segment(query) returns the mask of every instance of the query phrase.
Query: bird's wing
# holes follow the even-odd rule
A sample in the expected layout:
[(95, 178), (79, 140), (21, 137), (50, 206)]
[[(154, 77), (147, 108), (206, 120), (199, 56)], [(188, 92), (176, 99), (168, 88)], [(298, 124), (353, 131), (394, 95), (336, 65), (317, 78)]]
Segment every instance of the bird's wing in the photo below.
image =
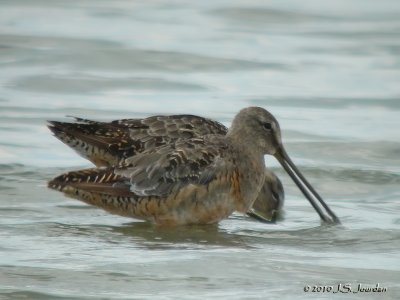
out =
[(209, 134), (214, 134), (225, 135), (227, 131), (226, 127), (220, 123), (209, 119), (191, 115), (175, 115), (171, 116), (155, 116), (143, 119), (127, 119), (117, 120), (110, 122), (98, 122), (80, 118), (76, 118), (76, 123), (49, 121), (49, 127), (56, 137), (79, 153), (82, 156), (93, 162), (96, 166), (110, 166), (115, 165), (128, 157), (166, 145), (180, 139), (186, 139), (203, 136)]
[(130, 190), (137, 195), (146, 196), (165, 196), (185, 185), (190, 184), (206, 184), (214, 179), (219, 169), (230, 163), (226, 160), (222, 159), (228, 146), (223, 139), (213, 135), (213, 139), (207, 138), (195, 138), (179, 141), (137, 155), (127, 159), (115, 170), (115, 173), (131, 180), (131, 186)]
[[(129, 129), (130, 137), (135, 140), (141, 140), (146, 137), (162, 137), (166, 138), (166, 141), (173, 140), (200, 137), (209, 134), (216, 134), (225, 135), (227, 132), (227, 128), (222, 124), (214, 120), (193, 115), (173, 115), (169, 116), (154, 116), (142, 119), (124, 119), (112, 121), (110, 124)], [(148, 150), (149, 148), (144, 149)]]

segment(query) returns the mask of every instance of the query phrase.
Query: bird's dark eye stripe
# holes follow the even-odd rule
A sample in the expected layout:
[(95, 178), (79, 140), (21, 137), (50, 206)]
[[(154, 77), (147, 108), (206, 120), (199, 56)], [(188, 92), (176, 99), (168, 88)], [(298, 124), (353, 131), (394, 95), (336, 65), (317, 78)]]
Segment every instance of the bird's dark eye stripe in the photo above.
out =
[(263, 129), (267, 129), (270, 130), (272, 127), (271, 123), (265, 122), (266, 123), (262, 123), (262, 126), (265, 128)]

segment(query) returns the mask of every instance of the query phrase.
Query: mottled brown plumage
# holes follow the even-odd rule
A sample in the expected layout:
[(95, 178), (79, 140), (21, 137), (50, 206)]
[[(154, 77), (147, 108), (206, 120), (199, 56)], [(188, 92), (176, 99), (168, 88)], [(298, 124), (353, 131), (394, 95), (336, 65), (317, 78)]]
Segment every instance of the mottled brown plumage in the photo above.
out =
[(209, 134), (216, 134), (225, 135), (227, 131), (226, 127), (218, 122), (213, 121), (209, 119), (191, 115), (172, 115), (170, 116), (154, 116), (142, 119), (127, 119), (117, 120), (110, 122), (98, 122), (80, 118), (75, 118), (77, 123), (69, 123), (53, 121), (49, 121), (49, 127), (56, 137), (79, 153), (80, 155), (94, 163), (97, 167), (115, 165), (125, 159), (133, 156), (139, 153), (168, 144), (177, 140), (203, 136)]
[[(170, 144), (178, 140), (199, 137), (209, 134), (225, 135), (228, 130), (223, 124), (209, 119), (192, 115), (173, 115), (169, 116), (154, 116), (142, 119), (125, 119), (108, 122), (100, 122), (79, 118), (73, 123), (50, 121), (49, 126), (55, 136), (76, 151), (82, 156), (92, 162), (99, 167), (109, 167), (121, 164), (128, 158), (145, 151), (153, 150), (161, 146)], [(103, 181), (111, 175), (103, 173), (97, 174), (101, 170), (89, 169), (93, 176), (88, 175), (87, 171), (83, 170), (81, 175), (77, 172), (71, 172), (60, 176), (54, 179), (49, 183), (49, 187), (63, 191), (67, 194), (72, 194), (76, 191), (71, 192), (72, 188), (65, 188), (66, 184), (71, 186), (71, 182), (79, 180), (80, 182), (89, 180), (91, 191), (85, 191), (85, 195), (95, 190), (98, 191), (107, 192), (109, 199), (112, 195), (136, 198), (134, 193), (129, 193), (129, 183), (120, 176), (118, 184), (111, 185)], [(254, 207), (249, 211), (249, 215), (259, 220), (267, 222), (273, 220), (275, 215), (282, 207), (284, 199), (283, 188), (275, 174), (266, 169), (265, 186), (254, 203)], [(200, 169), (205, 163), (210, 153), (197, 162), (193, 161), (189, 166), (195, 170)], [(113, 168), (102, 171), (113, 172)], [(74, 198), (83, 198), (75, 194)], [(191, 141), (196, 145), (196, 138)], [(119, 214), (124, 214), (122, 210)], [(175, 159), (179, 159), (178, 155)]]
[[(314, 196), (328, 212), (335, 222), (337, 218), (298, 172), (287, 156), (281, 142), (279, 124), (271, 114), (262, 108), (253, 107), (240, 110), (227, 133), (225, 127), (214, 121), (194, 116), (157, 116), (144, 119), (119, 120), (109, 123), (95, 122), (77, 118), (78, 123), (69, 123), (50, 122), (50, 128), (59, 139), (96, 164), (98, 168), (67, 173), (56, 178), (49, 182), (49, 187), (60, 190), (68, 195), (117, 214), (148, 220), (158, 224), (203, 224), (214, 223), (230, 215), (233, 211), (248, 212), (256, 199), (266, 193), (269, 203), (271, 212), (279, 208), (283, 190), (279, 180), (265, 168), (263, 154), (270, 154), (276, 156), (320, 215), (323, 220), (330, 221), (315, 202)], [(258, 209), (252, 207), (252, 214)]]

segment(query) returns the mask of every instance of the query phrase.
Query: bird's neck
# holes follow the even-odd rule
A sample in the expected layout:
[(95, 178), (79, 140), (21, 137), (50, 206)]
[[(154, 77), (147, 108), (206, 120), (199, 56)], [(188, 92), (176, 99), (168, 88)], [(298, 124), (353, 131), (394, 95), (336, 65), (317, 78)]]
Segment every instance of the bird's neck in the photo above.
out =
[(226, 136), (226, 138), (230, 140), (232, 144), (234, 144), (237, 149), (244, 155), (248, 155), (249, 156), (263, 161), (264, 159), (264, 154), (260, 151), (259, 146), (255, 143), (254, 136), (251, 134), (240, 128), (230, 128)]

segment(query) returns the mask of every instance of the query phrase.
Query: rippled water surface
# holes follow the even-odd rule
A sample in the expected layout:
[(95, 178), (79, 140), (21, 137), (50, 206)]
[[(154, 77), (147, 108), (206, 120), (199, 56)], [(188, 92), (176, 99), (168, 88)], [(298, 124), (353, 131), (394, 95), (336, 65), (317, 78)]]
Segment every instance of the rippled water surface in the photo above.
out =
[[(154, 299), (292, 299), (296, 298), (375, 299), (400, 299), (400, 4), (398, 0), (278, 1), (196, 1), (4, 0), (0, 2), (0, 299)], [(266, 162), (282, 179), (286, 190), (285, 217), (274, 225), (263, 224), (237, 214), (215, 226), (172, 228), (157, 228), (145, 223), (111, 215), (47, 189), (46, 181), (59, 173), (91, 165), (53, 137), (45, 126), (47, 119), (64, 119), (67, 114), (102, 120), (139, 117), (155, 114), (188, 113), (211, 117), (229, 125), (237, 110), (248, 105), (262, 106), (274, 113), (280, 122), (286, 147), (295, 162), (342, 220), (343, 226), (322, 226), (314, 211), (273, 158), (266, 158)], [(358, 285), (387, 287), (385, 293), (305, 293), (304, 286), (336, 286), (341, 283), (356, 289)]]

